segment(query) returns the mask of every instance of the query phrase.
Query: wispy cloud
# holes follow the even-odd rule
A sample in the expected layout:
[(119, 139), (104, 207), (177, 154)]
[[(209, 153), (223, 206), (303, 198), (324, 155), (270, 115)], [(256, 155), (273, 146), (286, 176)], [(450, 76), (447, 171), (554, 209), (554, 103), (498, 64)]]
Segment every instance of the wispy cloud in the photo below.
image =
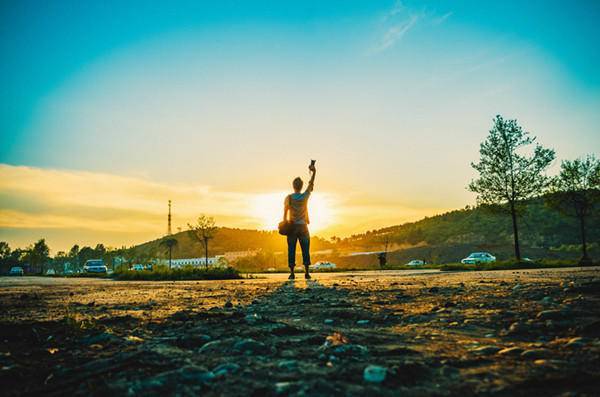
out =
[(391, 48), (397, 43), (403, 39), (405, 35), (419, 23), (423, 21), (426, 26), (438, 26), (442, 24), (454, 14), (451, 11), (439, 16), (435, 11), (430, 11), (425, 8), (419, 9), (410, 9), (400, 1), (397, 1), (392, 8), (385, 12), (379, 23), (379, 27), (381, 31), (378, 42), (370, 51), (371, 54), (381, 53)]
[(436, 25), (435, 26), (439, 25), (443, 23), (449, 18), (453, 15), (453, 12), (447, 12), (447, 13), (441, 16), (437, 17), (433, 17), (431, 21), (432, 25)]
[(373, 52), (376, 53), (384, 51), (396, 44), (400, 40), (401, 40), (406, 33), (418, 22), (419, 16), (417, 15), (410, 15), (408, 18), (399, 23), (395, 24), (387, 29), (379, 44), (373, 49)]

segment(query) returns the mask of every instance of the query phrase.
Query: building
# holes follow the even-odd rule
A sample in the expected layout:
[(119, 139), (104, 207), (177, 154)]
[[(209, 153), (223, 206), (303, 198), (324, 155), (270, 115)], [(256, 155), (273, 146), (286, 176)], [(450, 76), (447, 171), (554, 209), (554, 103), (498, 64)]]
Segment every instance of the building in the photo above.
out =
[(235, 251), (233, 251), (225, 252), (223, 256), (226, 260), (230, 262), (235, 260), (241, 258), (252, 256), (254, 256), (261, 252), (260, 248), (255, 250)]
[[(202, 257), (200, 258), (194, 258), (172, 259), (171, 262), (171, 268), (178, 268), (186, 266), (194, 266), (192, 267), (207, 266), (206, 258)], [(208, 258), (208, 266), (217, 266), (226, 265), (227, 262), (222, 254), (217, 256)], [(162, 260), (162, 264), (168, 265), (169, 263), (168, 259), (166, 260)]]

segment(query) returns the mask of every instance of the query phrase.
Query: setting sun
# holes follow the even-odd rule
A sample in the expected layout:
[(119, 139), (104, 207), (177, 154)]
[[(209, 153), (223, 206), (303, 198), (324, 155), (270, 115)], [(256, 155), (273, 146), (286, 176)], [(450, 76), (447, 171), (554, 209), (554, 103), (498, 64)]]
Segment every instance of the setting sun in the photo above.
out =
[[(256, 196), (251, 211), (251, 216), (259, 219), (262, 228), (270, 230), (276, 229), (283, 216), (283, 204), (287, 193), (283, 192), (274, 192), (276, 193), (261, 194)], [(332, 224), (335, 218), (332, 203), (334, 198), (327, 194), (315, 192), (311, 195), (308, 205), (310, 216), (310, 230), (315, 232), (323, 230)]]

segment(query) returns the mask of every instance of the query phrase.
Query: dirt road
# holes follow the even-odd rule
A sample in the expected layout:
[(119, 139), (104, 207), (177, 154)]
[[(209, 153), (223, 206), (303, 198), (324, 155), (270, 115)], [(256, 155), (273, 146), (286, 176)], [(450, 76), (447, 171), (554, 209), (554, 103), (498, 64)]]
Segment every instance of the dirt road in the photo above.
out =
[(0, 278), (0, 378), (3, 394), (12, 395), (245, 395), (476, 395), (598, 395), (600, 386), (600, 268), (571, 268), (546, 270), (445, 273), (396, 271), (316, 274), (314, 280), (287, 282), (285, 275), (267, 275), (263, 278), (229, 281), (171, 282), (122, 282), (94, 279), (31, 278)]

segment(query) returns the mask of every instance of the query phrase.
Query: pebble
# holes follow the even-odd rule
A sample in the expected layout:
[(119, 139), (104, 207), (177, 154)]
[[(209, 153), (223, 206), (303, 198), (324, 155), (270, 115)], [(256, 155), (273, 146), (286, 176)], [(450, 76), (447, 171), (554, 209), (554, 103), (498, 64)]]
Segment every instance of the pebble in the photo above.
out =
[(324, 322), (324, 324), (328, 325), (332, 325), (334, 322), (334, 320), (332, 319), (325, 319)]
[(268, 350), (265, 344), (261, 342), (256, 341), (252, 339), (248, 338), (249, 339), (243, 339), (235, 343), (232, 350), (246, 353), (263, 353)]
[(387, 368), (385, 367), (374, 365), (370, 365), (365, 368), (363, 373), (363, 377), (366, 382), (375, 383), (380, 383), (384, 381), (386, 377), (387, 373)]
[(214, 368), (212, 372), (214, 373), (214, 375), (218, 377), (223, 376), (230, 374), (232, 374), (238, 371), (239, 371), (240, 367), (238, 364), (234, 363), (224, 363)]
[(368, 320), (358, 320), (357, 323), (357, 325), (367, 325), (371, 322)]
[(551, 352), (547, 349), (541, 348), (539, 349), (531, 349), (523, 351), (520, 356), (523, 358), (528, 359), (540, 359), (545, 358), (549, 356)]
[(553, 320), (562, 319), (564, 316), (564, 312), (563, 312), (559, 310), (544, 310), (546, 311), (542, 311), (537, 314), (536, 318), (540, 320)]
[(581, 337), (576, 337), (571, 339), (564, 345), (567, 347), (572, 347), (577, 348), (585, 346), (585, 339)]
[(503, 349), (497, 346), (487, 345), (489, 346), (482, 346), (475, 349), (472, 351), (476, 354), (483, 355), (491, 355), (496, 353)]
[(514, 346), (516, 347), (511, 347), (503, 349), (497, 352), (498, 355), (509, 356), (513, 356), (520, 355), (524, 350), (521, 348)]
[(278, 368), (287, 371), (293, 371), (297, 369), (298, 367), (298, 361), (296, 360), (282, 360), (277, 364)]

